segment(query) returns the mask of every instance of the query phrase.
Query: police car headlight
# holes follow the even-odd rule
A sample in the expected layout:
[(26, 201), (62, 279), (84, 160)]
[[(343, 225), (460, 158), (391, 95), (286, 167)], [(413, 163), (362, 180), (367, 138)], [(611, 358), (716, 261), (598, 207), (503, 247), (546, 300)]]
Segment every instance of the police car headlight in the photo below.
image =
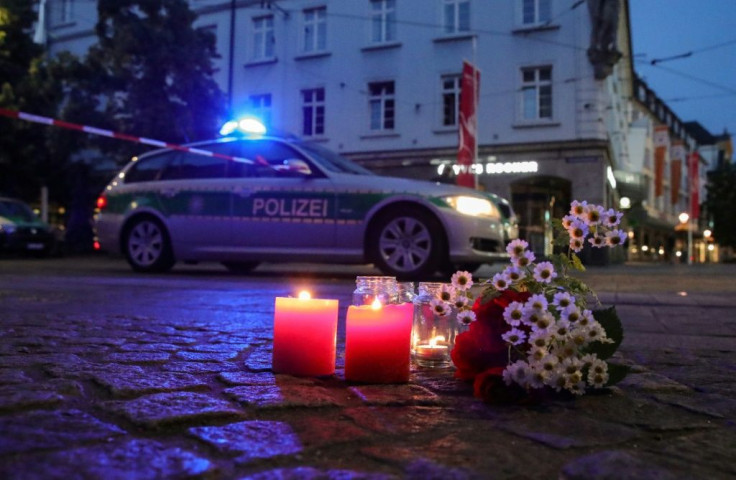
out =
[(452, 196), (444, 199), (450, 206), (460, 213), (471, 216), (475, 216), (492, 217), (497, 216), (497, 212), (493, 205), (489, 200), (481, 198), (469, 196)]

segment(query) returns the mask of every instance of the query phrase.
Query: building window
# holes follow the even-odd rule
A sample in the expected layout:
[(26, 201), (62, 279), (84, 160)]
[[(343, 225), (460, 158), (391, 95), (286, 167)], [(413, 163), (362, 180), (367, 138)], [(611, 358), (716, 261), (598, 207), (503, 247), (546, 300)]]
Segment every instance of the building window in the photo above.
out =
[(389, 130), (393, 130), (395, 123), (395, 97), (394, 82), (375, 82), (369, 84), (370, 125), (370, 129), (374, 131)]
[(396, 40), (396, 23), (395, 0), (371, 0), (371, 43), (386, 43)]
[(524, 68), (521, 70), (522, 76), (521, 99), (522, 116), (523, 120), (551, 119), (553, 114), (552, 109), (552, 80), (551, 75), (552, 67), (542, 67)]
[(552, 0), (522, 0), (522, 25), (533, 25), (542, 24), (551, 21), (551, 4)]
[(324, 134), (325, 112), (325, 92), (324, 88), (317, 88), (315, 89), (305, 89), (301, 91), (302, 99), (302, 134), (305, 136), (316, 136)]
[(322, 51), (326, 50), (326, 7), (305, 9), (303, 15), (303, 51), (306, 53)]
[(452, 75), (450, 76), (443, 76), (441, 80), (442, 84), (442, 103), (443, 107), (442, 114), (442, 126), (458, 126), (458, 116), (460, 101), (461, 83), (462, 75)]
[(255, 117), (261, 120), (266, 125), (271, 125), (271, 109), (272, 101), (271, 94), (260, 94), (258, 95), (251, 95), (247, 98), (249, 99), (250, 113)]
[(274, 31), (273, 16), (267, 16), (263, 17), (258, 17), (253, 19), (253, 60), (257, 60), (270, 59), (274, 57), (274, 44), (275, 40), (274, 35)]
[(443, 12), (444, 18), (444, 34), (453, 34), (462, 32), (466, 32), (470, 30), (470, 0), (444, 0), (444, 8)]

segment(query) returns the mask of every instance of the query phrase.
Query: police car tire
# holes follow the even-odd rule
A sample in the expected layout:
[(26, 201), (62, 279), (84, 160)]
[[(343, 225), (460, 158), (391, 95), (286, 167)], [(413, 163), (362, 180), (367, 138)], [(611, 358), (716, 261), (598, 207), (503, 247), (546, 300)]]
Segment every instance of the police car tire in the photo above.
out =
[[(125, 229), (123, 242), (124, 252), (126, 258), (132, 269), (138, 272), (148, 273), (169, 271), (175, 262), (171, 247), (171, 243), (167, 231), (161, 222), (155, 218), (150, 216), (144, 216), (133, 219), (129, 225)], [(139, 234), (143, 233), (146, 235), (161, 238), (153, 252), (157, 254), (151, 262), (142, 263), (134, 257), (138, 256), (138, 252), (131, 252), (131, 239), (134, 234)]]
[[(390, 211), (378, 220), (369, 244), (369, 253), (378, 268), (383, 272), (401, 279), (421, 280), (432, 276), (444, 261), (443, 257), (444, 251), (442, 228), (439, 222), (430, 214), (417, 208), (405, 207), (399, 210)], [(396, 222), (407, 221), (413, 221), (415, 226), (427, 232), (429, 241), (429, 245), (424, 262), (420, 264), (413, 270), (407, 270), (390, 265), (384, 257), (384, 252), (381, 251), (381, 240), (387, 228), (399, 226)]]

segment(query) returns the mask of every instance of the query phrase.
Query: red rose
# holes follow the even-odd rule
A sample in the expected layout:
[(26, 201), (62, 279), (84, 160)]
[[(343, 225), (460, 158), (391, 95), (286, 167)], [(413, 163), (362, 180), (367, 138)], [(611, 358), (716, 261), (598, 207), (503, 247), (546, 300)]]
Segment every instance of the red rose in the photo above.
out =
[(490, 401), (495, 398), (498, 390), (506, 387), (502, 378), (504, 367), (492, 367), (476, 375), (474, 382), (474, 396), (485, 401)]
[(455, 377), (466, 380), (473, 380), (476, 375), (490, 368), (507, 366), (508, 360), (508, 348), (505, 341), (500, 337), (510, 328), (503, 318), (503, 311), (513, 301), (525, 302), (529, 297), (531, 293), (506, 290), (499, 295), (489, 300), (483, 301), (483, 297), (479, 297), (472, 308), (476, 315), (476, 321), (472, 323), (467, 331), (457, 335), (451, 357), (456, 367)]

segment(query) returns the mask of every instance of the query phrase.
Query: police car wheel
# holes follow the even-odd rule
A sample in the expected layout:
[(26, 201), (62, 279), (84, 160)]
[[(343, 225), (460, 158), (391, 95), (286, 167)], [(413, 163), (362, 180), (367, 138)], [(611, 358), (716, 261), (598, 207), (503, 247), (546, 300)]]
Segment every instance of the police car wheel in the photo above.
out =
[(420, 210), (410, 208), (399, 211), (391, 212), (380, 220), (370, 244), (371, 256), (377, 267), (385, 273), (399, 278), (412, 279), (421, 279), (433, 275), (442, 262), (442, 242), (441, 227), (438, 221), (428, 214)]
[(124, 253), (133, 270), (141, 272), (161, 272), (169, 270), (175, 262), (166, 230), (159, 221), (151, 217), (142, 217), (132, 221), (125, 233), (124, 242)]
[(240, 274), (248, 273), (257, 268), (260, 263), (256, 261), (246, 262), (226, 261), (228, 262), (222, 262), (222, 265), (226, 267), (229, 271), (233, 273)]

